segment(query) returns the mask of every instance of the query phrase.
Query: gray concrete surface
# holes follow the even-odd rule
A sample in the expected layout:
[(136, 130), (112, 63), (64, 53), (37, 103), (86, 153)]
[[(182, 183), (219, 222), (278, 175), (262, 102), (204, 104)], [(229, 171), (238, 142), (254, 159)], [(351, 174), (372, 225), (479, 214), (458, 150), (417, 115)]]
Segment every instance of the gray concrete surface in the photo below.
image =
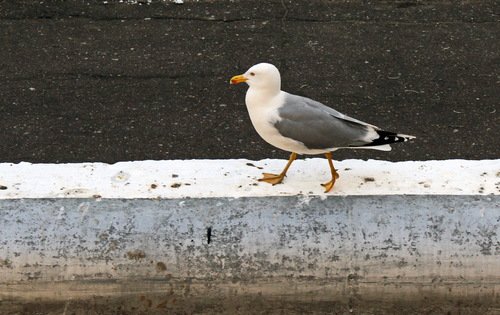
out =
[(229, 87), (228, 78), (244, 71), (251, 65), (265, 60), (274, 63), (282, 70), (284, 87), (288, 91), (312, 97), (352, 116), (390, 130), (417, 135), (417, 143), (397, 146), (392, 152), (339, 151), (334, 158), (373, 158), (391, 160), (417, 160), (458, 158), (473, 159), (498, 158), (499, 95), (500, 3), (494, 0), (486, 1), (295, 1), (275, 0), (253, 1), (205, 0), (176, 5), (167, 1), (139, 1), (143, 5), (94, 0), (35, 1), (0, 1), (0, 161), (65, 162), (208, 158), (287, 158), (287, 154), (268, 146), (253, 130), (244, 105), (244, 87)]
[(500, 310), (500, 196), (363, 196), (318, 198), (286, 197), (226, 199), (142, 200), (32, 199), (0, 201), (0, 314), (117, 314), (164, 314), (169, 312), (211, 314), (281, 313), (286, 314), (352, 313), (357, 314), (498, 314)]

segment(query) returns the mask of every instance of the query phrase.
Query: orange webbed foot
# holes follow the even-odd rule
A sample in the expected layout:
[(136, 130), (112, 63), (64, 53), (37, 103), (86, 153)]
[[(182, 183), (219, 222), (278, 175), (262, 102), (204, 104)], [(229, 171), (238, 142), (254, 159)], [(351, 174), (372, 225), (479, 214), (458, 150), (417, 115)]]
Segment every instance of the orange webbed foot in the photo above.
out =
[(285, 175), (281, 174), (263, 173), (263, 178), (261, 178), (257, 181), (263, 181), (271, 184), (274, 185), (278, 184), (282, 182)]
[(336, 171), (332, 174), (332, 178), (329, 182), (321, 184), (324, 188), (325, 186), (325, 193), (327, 193), (333, 188), (336, 181), (339, 177), (339, 175)]

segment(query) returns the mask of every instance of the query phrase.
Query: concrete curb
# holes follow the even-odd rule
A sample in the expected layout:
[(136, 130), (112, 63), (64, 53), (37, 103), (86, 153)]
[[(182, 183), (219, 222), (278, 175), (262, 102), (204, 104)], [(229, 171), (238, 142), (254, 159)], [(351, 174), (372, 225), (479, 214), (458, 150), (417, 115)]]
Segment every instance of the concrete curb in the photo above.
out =
[(283, 184), (274, 186), (256, 181), (262, 176), (262, 172), (280, 173), (287, 161), (268, 159), (256, 161), (242, 159), (224, 160), (179, 160), (122, 162), (113, 164), (97, 163), (85, 163), (63, 164), (0, 163), (0, 185), (6, 189), (0, 189), (0, 199), (41, 198), (117, 198), (132, 199), (153, 198), (166, 199), (224, 197), (258, 197), (281, 196), (318, 196), (389, 195), (500, 195), (500, 160), (459, 160), (394, 162), (374, 160), (351, 160), (335, 161), (335, 167), (339, 170), (340, 177), (332, 191), (326, 195), (320, 183), (328, 181), (331, 177), (326, 160), (317, 157), (294, 161)]
[(465, 314), (497, 314), (500, 309), (500, 203), (498, 175), (500, 160), (472, 161), (385, 162), (348, 160), (336, 163), (342, 177), (332, 194), (323, 194), (318, 178), (329, 176), (322, 159), (308, 159), (297, 163), (283, 185), (272, 186), (255, 183), (263, 170), (278, 171), (284, 162), (279, 160), (177, 161), (152, 161), (119, 163), (112, 165), (97, 163), (55, 165), (47, 164), (0, 164), (1, 183), (6, 189), (0, 190), (0, 314), (147, 314), (184, 313), (218, 314), (279, 313), (293, 314), (314, 313), (405, 313), (409, 314), (459, 312)]
[[(182, 306), (156, 308), (164, 298), (196, 302), (216, 312), (230, 312), (236, 305), (248, 311), (257, 310), (242, 302), (241, 297), (264, 298), (269, 302), (300, 301), (307, 303), (320, 301), (318, 313), (336, 306), (357, 311), (380, 310), (403, 300), (418, 308), (433, 305), (457, 310), (457, 301), (463, 301), (462, 309), (480, 301), (485, 313), (500, 308), (499, 290), (500, 284), (500, 196), (389, 196), (311, 197), (306, 203), (302, 197), (227, 198), (155, 200), (29, 199), (0, 201), (2, 220), (0, 259), (0, 299), (9, 302), (0, 307), (1, 312), (11, 311), (28, 302), (50, 301), (64, 307), (69, 300), (76, 306), (82, 300), (98, 301), (107, 295), (108, 306), (123, 307), (123, 296), (136, 303), (128, 303), (122, 312), (133, 314), (139, 306), (151, 313)], [(384, 301), (375, 307), (370, 301)]]

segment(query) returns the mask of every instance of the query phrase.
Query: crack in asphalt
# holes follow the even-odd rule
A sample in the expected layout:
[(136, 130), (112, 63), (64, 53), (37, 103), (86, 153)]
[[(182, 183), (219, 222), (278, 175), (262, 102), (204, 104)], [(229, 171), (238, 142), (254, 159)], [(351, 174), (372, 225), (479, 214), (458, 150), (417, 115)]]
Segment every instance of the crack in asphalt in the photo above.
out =
[(162, 74), (141, 75), (119, 74), (86, 73), (76, 73), (72, 72), (64, 73), (52, 73), (48, 72), (40, 75), (34, 76), (12, 77), (7, 77), (0, 79), (0, 82), (15, 81), (43, 80), (50, 79), (62, 79), (60, 80), (72, 79), (82, 77), (97, 79), (168, 79), (175, 80), (180, 78), (199, 77), (210, 77), (216, 75), (213, 73), (187, 73), (170, 75)]
[(363, 25), (376, 24), (403, 25), (426, 25), (443, 24), (447, 25), (464, 24), (500, 24), (500, 21), (477, 21), (464, 19), (452, 21), (446, 20), (411, 21), (399, 20), (373, 19), (368, 20), (344, 19), (333, 20), (327, 19), (318, 19), (295, 17), (289, 17), (285, 16), (281, 17), (259, 18), (223, 18), (201, 17), (185, 17), (163, 16), (129, 17), (111, 17), (99, 18), (82, 15), (70, 15), (66, 16), (48, 16), (26, 17), (8, 17), (0, 18), (0, 22), (19, 21), (28, 21), (49, 20), (62, 21), (66, 19), (85, 19), (96, 22), (109, 21), (139, 21), (156, 20), (179, 21), (197, 21), (204, 22), (227, 23), (233, 23), (253, 21), (259, 22), (266, 21), (297, 22), (320, 23), (331, 24), (335, 23), (342, 24), (365, 24)]

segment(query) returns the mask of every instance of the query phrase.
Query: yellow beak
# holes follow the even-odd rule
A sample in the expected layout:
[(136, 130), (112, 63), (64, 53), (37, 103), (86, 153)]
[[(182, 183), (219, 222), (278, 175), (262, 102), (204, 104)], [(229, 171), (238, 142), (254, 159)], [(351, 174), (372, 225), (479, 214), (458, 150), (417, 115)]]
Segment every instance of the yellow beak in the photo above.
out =
[(244, 75), (236, 75), (238, 76), (233, 76), (230, 80), (230, 84), (237, 84), (245, 82), (248, 80)]

